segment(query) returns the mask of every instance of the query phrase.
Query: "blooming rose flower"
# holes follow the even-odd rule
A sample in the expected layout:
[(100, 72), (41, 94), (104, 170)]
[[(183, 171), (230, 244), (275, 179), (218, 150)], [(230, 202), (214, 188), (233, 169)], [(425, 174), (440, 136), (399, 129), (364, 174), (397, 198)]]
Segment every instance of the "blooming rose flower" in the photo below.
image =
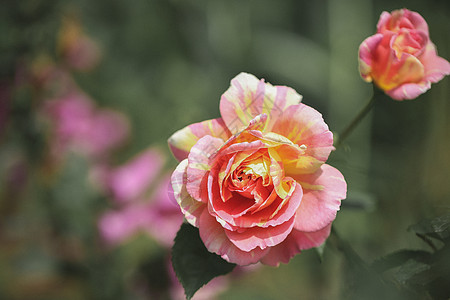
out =
[(450, 74), (450, 63), (437, 55), (435, 45), (430, 41), (427, 22), (417, 13), (404, 9), (391, 12), (382, 12), (377, 27), (377, 33), (363, 41), (359, 49), (359, 63), (361, 75), (366, 82), (373, 82), (395, 100), (414, 99), (431, 87), (431, 83), (435, 83), (439, 81), (446, 75)]
[(335, 218), (341, 202), (346, 196), (346, 182), (338, 170), (324, 163), (333, 149), (333, 137), (319, 112), (301, 102), (301, 96), (292, 89), (284, 86), (273, 86), (249, 74), (241, 73), (231, 81), (231, 86), (222, 96), (220, 103), (221, 118), (209, 120), (190, 125), (175, 133), (169, 140), (169, 145), (176, 158), (181, 161), (172, 175), (173, 194), (188, 222), (199, 228), (200, 237), (209, 251), (216, 253), (228, 261), (241, 265), (253, 264), (259, 261), (271, 265), (288, 262), (290, 258), (302, 250), (321, 245), (329, 235), (332, 222)]

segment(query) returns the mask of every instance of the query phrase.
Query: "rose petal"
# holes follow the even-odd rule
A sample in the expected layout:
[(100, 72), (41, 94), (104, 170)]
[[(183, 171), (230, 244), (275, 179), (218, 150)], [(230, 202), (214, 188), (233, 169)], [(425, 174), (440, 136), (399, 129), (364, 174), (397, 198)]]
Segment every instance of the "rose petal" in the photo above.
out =
[(258, 247), (262, 249), (274, 246), (282, 242), (289, 234), (293, 228), (294, 224), (295, 217), (292, 217), (291, 219), (277, 226), (261, 227), (254, 227), (246, 229), (242, 231), (235, 231), (225, 230), (226, 235), (235, 246), (242, 250), (247, 252), (252, 250)]
[(222, 95), (220, 103), (220, 109), (221, 115), (231, 132), (236, 133), (246, 126), (256, 116), (263, 113), (267, 114), (269, 118), (269, 122), (265, 128), (265, 131), (270, 131), (273, 123), (286, 108), (292, 105), (297, 104), (301, 101), (301, 96), (292, 89), (284, 86), (273, 86), (269, 83), (265, 83), (263, 79), (259, 80), (253, 75), (246, 73), (241, 73), (231, 81), (231, 87)]
[(385, 33), (385, 31), (389, 31), (398, 32), (401, 28), (405, 28), (419, 30), (425, 32), (428, 36), (428, 26), (426, 22), (420, 14), (411, 11), (407, 9), (401, 9), (399, 10), (395, 10), (390, 13), (383, 11), (381, 15), (377, 25), (377, 33)]
[(267, 253), (269, 249), (262, 249), (258, 247), (248, 252), (240, 250), (227, 237), (224, 230), (216, 220), (215, 218), (210, 215), (207, 210), (204, 210), (200, 217), (199, 228), (200, 236), (208, 251), (218, 254), (224, 259), (231, 263), (235, 263), (242, 266), (256, 263)]
[(359, 48), (359, 70), (362, 77), (366, 82), (372, 82), (372, 77), (371, 73), (372, 71), (372, 66), (373, 56), (376, 48), (383, 38), (383, 34), (376, 34), (370, 37), (369, 37), (362, 42)]
[(230, 132), (221, 118), (196, 123), (188, 126), (176, 132), (170, 137), (168, 141), (169, 147), (177, 160), (180, 161), (188, 157), (189, 152), (192, 147), (196, 144), (199, 139), (207, 135), (219, 138), (224, 141), (228, 140), (232, 136)]
[(307, 175), (300, 175), (293, 177), (299, 182), (303, 189), (303, 196), (302, 201), (296, 213), (295, 228), (300, 231), (312, 232), (317, 231), (323, 228), (334, 220), (337, 212), (340, 208), (341, 200), (346, 197), (346, 183), (342, 174), (336, 169), (324, 163), (316, 173)]
[(191, 197), (186, 188), (187, 179), (187, 175), (188, 159), (185, 159), (179, 164), (173, 173), (171, 178), (171, 182), (173, 191), (173, 196), (178, 203), (187, 221), (194, 226), (198, 227), (198, 220), (203, 210), (207, 207), (203, 202), (198, 201)]
[[(312, 108), (303, 104), (298, 104), (291, 107), (282, 114), (273, 127), (273, 131), (287, 138), (294, 143), (300, 146), (304, 155), (299, 156), (297, 160), (292, 161), (288, 164), (284, 163), (285, 172), (288, 174), (293, 173), (310, 173), (315, 171), (326, 160), (333, 149), (333, 136), (327, 125), (319, 112)], [(280, 155), (283, 160), (283, 154), (280, 154)]]
[(423, 83), (416, 84), (414, 83), (404, 84), (400, 86), (399, 87), (386, 92), (390, 97), (396, 100), (401, 100), (408, 99), (408, 100), (417, 98), (420, 95), (424, 93), (429, 89), (431, 88), (431, 83), (429, 82), (421, 82)]
[[(227, 223), (221, 224), (227, 229), (233, 231), (239, 228), (249, 228), (257, 226), (264, 228), (276, 226), (288, 221), (296, 212), (302, 200), (303, 191), (300, 185), (297, 182), (295, 188), (290, 191), (287, 198), (283, 200), (278, 197), (266, 208), (256, 212), (252, 212), (248, 207), (252, 208), (254, 201), (244, 197), (241, 198), (237, 196), (228, 201), (234, 201), (222, 206), (217, 201), (214, 206), (209, 206), (211, 213)], [(239, 211), (244, 211), (245, 208), (249, 212), (243, 215), (236, 217), (233, 214), (234, 210)]]
[(430, 82), (435, 83), (441, 80), (445, 76), (450, 74), (450, 63), (443, 58), (438, 56), (434, 43), (429, 42), (426, 47), (424, 54), (420, 58), (420, 59), (425, 67), (425, 80)]
[(218, 150), (223, 143), (223, 140), (210, 136), (203, 137), (192, 147), (188, 157), (187, 180), (186, 188), (189, 194), (195, 199), (199, 201), (207, 202), (207, 189), (206, 185), (207, 179), (207, 174), (211, 167), (209, 163), (209, 157)]
[(264, 264), (272, 266), (277, 266), (281, 263), (288, 263), (290, 259), (300, 252), (300, 251), (320, 246), (322, 244), (323, 244), (328, 237), (330, 233), (331, 228), (331, 224), (330, 224), (320, 230), (315, 232), (303, 232), (293, 229), (289, 235), (283, 242), (279, 244), (274, 247), (271, 247), (269, 253), (265, 255), (261, 261)]

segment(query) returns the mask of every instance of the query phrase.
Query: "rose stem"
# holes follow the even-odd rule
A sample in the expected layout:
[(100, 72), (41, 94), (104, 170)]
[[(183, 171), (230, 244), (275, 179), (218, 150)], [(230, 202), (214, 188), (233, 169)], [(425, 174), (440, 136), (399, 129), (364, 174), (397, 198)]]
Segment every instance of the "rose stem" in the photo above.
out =
[(334, 146), (335, 146), (336, 150), (339, 146), (341, 146), (343, 142), (351, 133), (357, 126), (360, 122), (370, 111), (374, 105), (375, 103), (377, 91), (378, 90), (374, 85), (374, 90), (370, 99), (368, 103), (353, 120), (342, 132), (342, 133), (338, 134), (337, 140)]

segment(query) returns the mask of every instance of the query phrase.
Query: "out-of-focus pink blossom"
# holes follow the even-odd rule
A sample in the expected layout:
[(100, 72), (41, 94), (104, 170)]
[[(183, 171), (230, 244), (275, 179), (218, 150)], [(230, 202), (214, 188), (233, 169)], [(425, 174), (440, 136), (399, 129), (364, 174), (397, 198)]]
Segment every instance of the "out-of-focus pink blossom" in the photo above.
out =
[(170, 183), (170, 176), (161, 172), (165, 159), (164, 155), (154, 148), (149, 148), (136, 156), (123, 165), (115, 168), (104, 168), (98, 172), (100, 180), (115, 202), (121, 205), (118, 209), (106, 212), (99, 220), (99, 228), (101, 236), (111, 245), (119, 244), (138, 232), (145, 232), (165, 247), (171, 247), (176, 234), (183, 220), (183, 216), (176, 202), (169, 198), (167, 191)]
[(63, 19), (63, 23), (59, 35), (59, 50), (62, 56), (69, 67), (81, 71), (88, 71), (95, 67), (99, 62), (101, 58), (101, 52), (97, 43), (84, 33), (79, 20), (73, 17), (67, 17)]
[(168, 189), (170, 182), (170, 175), (166, 175), (160, 182), (151, 200), (150, 207), (152, 214), (149, 225), (150, 225), (147, 229), (151, 236), (157, 240), (160, 244), (169, 248), (173, 245), (174, 239), (183, 221), (183, 215), (177, 203), (168, 197)]
[(183, 221), (183, 216), (178, 206), (169, 199), (167, 192), (167, 187), (169, 183), (169, 178), (167, 175), (158, 185), (154, 194), (145, 200), (136, 200), (118, 209), (108, 211), (101, 216), (99, 220), (99, 230), (102, 237), (109, 245), (117, 245), (127, 240), (134, 235), (140, 232), (144, 232), (153, 238), (163, 246), (167, 247), (171, 247), (176, 234)]
[(152, 213), (147, 204), (139, 203), (120, 209), (122, 210), (114, 210), (108, 211), (102, 215), (99, 221), (99, 229), (102, 237), (109, 245), (116, 245), (121, 243), (135, 234), (141, 229), (149, 226), (149, 220)]
[(154, 149), (148, 149), (140, 154), (124, 165), (109, 171), (105, 179), (107, 187), (116, 201), (123, 203), (132, 201), (144, 195), (160, 172), (166, 158), (158, 151)]
[(46, 115), (49, 119), (54, 131), (53, 140), (52, 151), (54, 155), (59, 156), (69, 149), (78, 151), (90, 158), (101, 158), (117, 147), (124, 143), (129, 133), (129, 125), (125, 116), (115, 111), (108, 109), (98, 109), (89, 98), (79, 91), (74, 91), (58, 99), (52, 100), (47, 102), (44, 110)]

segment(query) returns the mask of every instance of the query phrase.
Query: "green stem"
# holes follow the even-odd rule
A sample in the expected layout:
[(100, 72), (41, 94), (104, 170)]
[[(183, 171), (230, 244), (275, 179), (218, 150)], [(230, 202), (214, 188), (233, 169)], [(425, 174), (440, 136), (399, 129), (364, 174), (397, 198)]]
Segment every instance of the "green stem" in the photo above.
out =
[(343, 142), (352, 132), (363, 119), (371, 110), (375, 103), (376, 98), (376, 89), (374, 89), (374, 91), (368, 103), (353, 120), (338, 136), (337, 140), (334, 145), (336, 149), (340, 146), (341, 146)]

